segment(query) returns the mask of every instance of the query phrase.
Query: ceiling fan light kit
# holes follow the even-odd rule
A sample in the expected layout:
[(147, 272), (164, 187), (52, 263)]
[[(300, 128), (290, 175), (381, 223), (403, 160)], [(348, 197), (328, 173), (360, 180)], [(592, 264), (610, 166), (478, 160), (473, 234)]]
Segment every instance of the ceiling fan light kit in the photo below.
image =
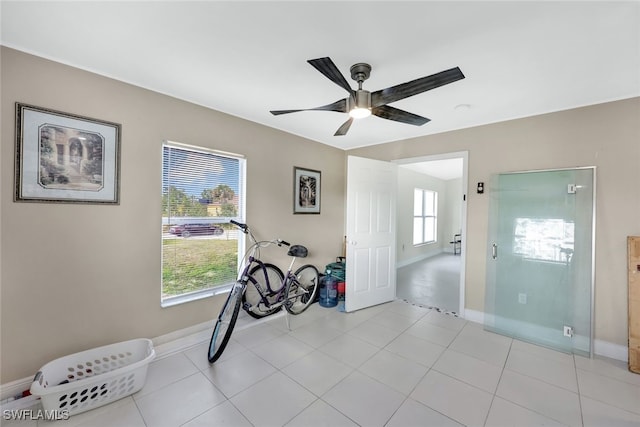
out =
[(328, 57), (308, 60), (310, 64), (329, 79), (349, 93), (349, 97), (337, 101), (331, 104), (308, 109), (282, 110), (271, 110), (272, 115), (278, 115), (304, 111), (330, 111), (348, 113), (350, 118), (339, 127), (334, 136), (346, 135), (354, 119), (367, 117), (372, 114), (381, 118), (412, 125), (420, 126), (430, 121), (430, 119), (393, 107), (387, 104), (466, 78), (458, 67), (374, 92), (362, 89), (362, 83), (369, 78), (371, 71), (371, 65), (364, 63), (357, 63), (350, 67), (351, 78), (358, 83), (358, 90), (353, 90), (332, 60)]
[(364, 90), (359, 90), (355, 92), (354, 97), (347, 98), (347, 110), (349, 111), (349, 115), (354, 118), (361, 118), (368, 117), (371, 113), (371, 92)]
[(362, 89), (362, 82), (369, 78), (371, 70), (371, 65), (364, 63), (358, 63), (351, 66), (350, 70), (352, 79), (358, 83), (358, 90), (353, 93), (351, 97), (347, 98), (347, 109), (351, 117), (358, 119), (367, 117), (371, 115), (371, 92)]

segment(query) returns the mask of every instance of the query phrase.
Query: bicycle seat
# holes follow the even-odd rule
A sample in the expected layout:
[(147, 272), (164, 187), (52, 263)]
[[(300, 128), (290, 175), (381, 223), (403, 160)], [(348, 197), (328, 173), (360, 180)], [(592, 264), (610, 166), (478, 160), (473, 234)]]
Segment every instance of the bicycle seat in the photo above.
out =
[(306, 247), (301, 245), (295, 245), (291, 246), (288, 252), (288, 255), (291, 256), (296, 257), (300, 257), (304, 258), (308, 255), (308, 251)]

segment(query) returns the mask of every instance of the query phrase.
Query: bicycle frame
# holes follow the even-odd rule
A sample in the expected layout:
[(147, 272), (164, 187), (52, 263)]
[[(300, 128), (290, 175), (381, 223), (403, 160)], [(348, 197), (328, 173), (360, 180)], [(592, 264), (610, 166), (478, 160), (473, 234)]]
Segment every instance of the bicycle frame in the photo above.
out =
[[(289, 243), (280, 239), (258, 241), (246, 224), (241, 224), (231, 221), (231, 222), (248, 235), (252, 243), (243, 258), (244, 267), (238, 277), (237, 283), (241, 284), (243, 295), (247, 287), (252, 284), (260, 296), (260, 303), (264, 304), (267, 309), (274, 309), (283, 305), (285, 301), (284, 294), (288, 280), (295, 280), (295, 277), (291, 273), (296, 257), (292, 257), (289, 267), (277, 289), (273, 288), (265, 269), (265, 263), (259, 259), (259, 253), (261, 248), (275, 244), (289, 246)], [(261, 267), (261, 271), (263, 272), (267, 288), (265, 293), (261, 288), (249, 280), (250, 272), (256, 265)], [(275, 303), (270, 302), (268, 297), (276, 297)]]
[[(264, 276), (265, 281), (267, 288), (265, 293), (259, 286), (255, 286), (255, 284), (251, 283), (256, 289), (261, 296), (261, 300), (266, 303), (266, 296), (275, 296), (283, 290), (284, 286), (275, 289), (271, 286), (271, 282), (265, 268), (265, 263), (260, 260), (253, 257), (249, 257), (249, 261), (248, 266), (251, 267), (255, 265), (260, 266), (261, 270), (260, 270)], [(252, 268), (246, 270), (247, 276), (243, 279), (247, 281), (247, 286), (249, 279), (249, 272)]]
[[(248, 261), (244, 270), (244, 274), (241, 280), (244, 286), (243, 293), (246, 287), (252, 285), (256, 290), (260, 296), (260, 303), (263, 303), (267, 309), (274, 309), (284, 304), (285, 300), (284, 295), (286, 287), (289, 281), (297, 280), (295, 276), (291, 273), (297, 257), (292, 257), (291, 261), (287, 270), (284, 275), (282, 282), (278, 282), (279, 286), (276, 290), (272, 287), (271, 282), (262, 261), (250, 255)], [(264, 277), (267, 288), (265, 293), (257, 284), (249, 281), (249, 272), (255, 264), (256, 265), (260, 266)], [(275, 303), (270, 302), (268, 297), (275, 297)]]
[[(283, 305), (288, 313), (296, 315), (305, 311), (314, 300), (313, 298), (318, 290), (319, 275), (316, 267), (309, 264), (302, 266), (292, 274), (293, 266), (297, 257), (307, 257), (307, 248), (301, 245), (292, 245), (281, 240), (263, 241), (257, 241), (247, 225), (233, 220), (229, 221), (251, 237), (253, 243), (243, 258), (243, 266), (216, 320), (208, 350), (208, 359), (210, 364), (218, 360), (228, 343), (237, 320), (242, 301), (245, 300), (246, 308), (250, 315), (260, 318), (275, 312)], [(258, 253), (260, 248), (273, 244), (291, 246), (287, 254), (292, 258), (285, 276), (279, 268), (270, 264), (263, 263), (259, 258)], [(283, 276), (281, 287), (277, 291), (273, 291), (267, 271), (275, 271), (278, 277)], [(254, 274), (258, 272), (254, 266), (258, 266), (265, 272), (266, 292), (262, 292)], [(249, 281), (255, 287), (260, 298), (252, 297), (252, 302), (246, 302), (246, 292)], [(254, 307), (260, 307), (264, 303), (270, 313), (255, 314)], [(273, 304), (269, 302), (268, 297), (273, 295), (277, 296), (277, 301)], [(289, 317), (285, 315), (287, 323), (289, 327)], [(305, 280), (298, 279), (298, 275)]]

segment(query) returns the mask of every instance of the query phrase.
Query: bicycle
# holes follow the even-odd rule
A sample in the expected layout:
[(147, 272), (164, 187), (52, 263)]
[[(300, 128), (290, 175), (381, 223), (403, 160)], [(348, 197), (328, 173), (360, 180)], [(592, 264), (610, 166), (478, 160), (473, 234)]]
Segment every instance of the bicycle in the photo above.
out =
[[(291, 245), (287, 242), (279, 239), (264, 241), (257, 241), (248, 225), (231, 220), (230, 222), (248, 235), (252, 242), (243, 259), (244, 265), (221, 310), (214, 327), (208, 351), (208, 361), (213, 364), (222, 354), (229, 340), (236, 322), (241, 304), (247, 313), (256, 318), (261, 318), (272, 314), (284, 307), (289, 314), (297, 315), (305, 311), (315, 300), (319, 286), (319, 273), (315, 266), (308, 264), (302, 266), (292, 273), (293, 266), (297, 258), (305, 258), (308, 254), (307, 248), (301, 245)], [(275, 265), (262, 262), (259, 258), (260, 249), (274, 244), (289, 247), (287, 255), (292, 257), (286, 275)], [(272, 284), (280, 284), (275, 290)]]

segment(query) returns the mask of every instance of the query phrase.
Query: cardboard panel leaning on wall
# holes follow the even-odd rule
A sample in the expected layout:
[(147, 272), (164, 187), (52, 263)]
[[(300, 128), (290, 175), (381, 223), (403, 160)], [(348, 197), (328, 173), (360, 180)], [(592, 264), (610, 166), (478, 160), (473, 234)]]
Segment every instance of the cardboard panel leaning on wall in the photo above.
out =
[[(161, 145), (165, 139), (246, 155), (247, 161), (247, 220), (263, 237), (278, 236), (290, 241), (308, 245), (312, 255), (306, 260), (319, 266), (329, 263), (341, 250), (344, 225), (344, 152), (336, 149), (140, 88), (3, 47), (1, 47), (1, 175), (1, 211), (2, 255), (0, 324), (2, 369), (0, 384), (33, 375), (37, 369), (52, 359), (97, 346), (139, 337), (151, 338), (211, 320), (216, 316), (224, 297), (210, 298), (164, 309), (160, 308), (161, 254), (160, 238), (161, 196)], [(14, 116), (15, 101), (115, 122), (122, 125), (120, 206), (109, 206), (13, 202)], [(292, 215), (293, 165), (322, 171), (322, 209), (320, 215)]]
[(640, 236), (628, 236), (628, 289), (629, 299), (628, 303), (629, 319), (629, 355), (628, 366), (631, 371), (640, 374)]
[[(607, 103), (407, 140), (350, 150), (346, 154), (383, 160), (400, 159), (469, 150), (469, 189), (474, 189), (477, 182), (488, 182), (492, 174), (503, 172), (593, 166), (597, 167), (595, 329), (595, 339), (627, 347), (627, 318), (626, 265), (626, 236), (640, 232), (637, 214), (640, 210), (640, 169), (636, 166), (640, 160), (640, 123), (640, 97), (625, 100)], [(467, 208), (466, 285), (465, 294), (466, 308), (482, 313), (484, 306), (489, 198), (487, 189), (483, 195), (469, 190)]]

